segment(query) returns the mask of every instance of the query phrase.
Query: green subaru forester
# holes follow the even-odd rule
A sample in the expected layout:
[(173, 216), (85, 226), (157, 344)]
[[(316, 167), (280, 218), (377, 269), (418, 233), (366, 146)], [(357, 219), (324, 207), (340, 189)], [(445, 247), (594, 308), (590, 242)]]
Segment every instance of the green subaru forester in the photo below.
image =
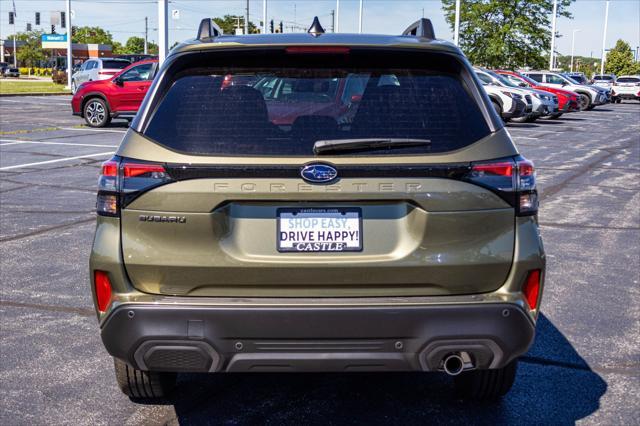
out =
[(514, 382), (517, 360), (532, 344), (544, 279), (545, 257), (537, 223), (538, 202), (533, 164), (520, 155), (461, 51), (450, 43), (436, 40), (429, 20), (416, 21), (402, 36), (326, 34), (316, 20), (308, 33), (226, 36), (209, 20), (202, 21), (197, 38), (175, 48), (160, 69), (139, 112), (113, 158), (102, 165), (97, 202), (98, 219), (90, 262), (92, 290), (104, 345), (113, 358), (119, 387), (132, 398), (163, 397), (174, 387), (177, 372), (335, 372), (390, 371), (445, 372), (453, 376), (457, 391), (468, 398), (493, 399), (505, 394)]

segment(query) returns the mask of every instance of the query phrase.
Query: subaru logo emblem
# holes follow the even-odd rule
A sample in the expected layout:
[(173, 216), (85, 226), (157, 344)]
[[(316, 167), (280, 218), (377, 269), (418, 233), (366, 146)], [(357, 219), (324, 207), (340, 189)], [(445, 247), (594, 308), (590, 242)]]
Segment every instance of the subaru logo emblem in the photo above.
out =
[(301, 177), (306, 181), (313, 183), (328, 183), (336, 179), (338, 174), (337, 170), (333, 167), (326, 164), (321, 164), (316, 163), (312, 164), (309, 164), (303, 167), (301, 171)]

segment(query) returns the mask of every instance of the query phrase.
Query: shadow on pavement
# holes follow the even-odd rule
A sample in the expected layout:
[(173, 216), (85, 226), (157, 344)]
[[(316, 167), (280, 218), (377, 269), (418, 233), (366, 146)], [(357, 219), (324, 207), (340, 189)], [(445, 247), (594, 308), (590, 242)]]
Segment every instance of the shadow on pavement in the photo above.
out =
[(261, 423), (286, 424), (325, 424), (366, 423), (370, 424), (489, 423), (572, 424), (596, 411), (607, 386), (603, 379), (588, 366), (562, 334), (545, 316), (540, 317), (537, 329), (538, 335), (535, 343), (527, 355), (520, 361), (516, 382), (512, 390), (502, 401), (494, 403), (476, 403), (455, 399), (449, 378), (441, 374), (399, 373), (373, 374), (360, 373), (340, 374), (279, 374), (181, 375), (174, 398), (164, 404), (174, 404), (175, 414), (180, 424), (238, 424)]

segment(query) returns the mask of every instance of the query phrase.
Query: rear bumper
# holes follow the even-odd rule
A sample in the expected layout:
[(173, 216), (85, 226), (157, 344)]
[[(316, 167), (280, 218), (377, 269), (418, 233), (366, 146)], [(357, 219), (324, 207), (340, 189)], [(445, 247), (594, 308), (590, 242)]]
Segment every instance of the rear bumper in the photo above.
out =
[(465, 303), (464, 304), (351, 306), (274, 305), (254, 306), (248, 304), (218, 305), (192, 305), (125, 303), (114, 308), (102, 324), (101, 336), (108, 353), (142, 370), (189, 372), (301, 371), (437, 371), (444, 356), (453, 352), (466, 351), (471, 355), (477, 369), (500, 368), (516, 357), (525, 353), (533, 341), (535, 328), (532, 318), (518, 303)]

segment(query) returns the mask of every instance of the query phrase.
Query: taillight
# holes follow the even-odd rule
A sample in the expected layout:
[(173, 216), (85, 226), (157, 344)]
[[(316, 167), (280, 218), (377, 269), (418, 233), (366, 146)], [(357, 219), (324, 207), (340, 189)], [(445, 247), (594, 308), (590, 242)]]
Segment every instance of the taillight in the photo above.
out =
[(515, 208), (518, 216), (536, 215), (538, 208), (538, 204), (535, 169), (533, 163), (521, 157), (486, 162), (472, 163), (470, 172), (466, 175), (464, 179), (491, 190)]
[(102, 165), (102, 169), (98, 184), (98, 192), (96, 209), (98, 214), (104, 216), (119, 216), (120, 208), (124, 207), (143, 192), (171, 180), (163, 165), (154, 163), (140, 162), (133, 162), (128, 160), (115, 157)]
[(531, 310), (535, 310), (537, 308), (540, 290), (540, 270), (531, 270), (528, 275), (523, 286), (522, 290), (526, 300)]
[(107, 309), (111, 301), (112, 295), (112, 287), (109, 278), (108, 273), (104, 271), (96, 270), (94, 273), (94, 281), (96, 300), (97, 307), (100, 312), (106, 312)]

